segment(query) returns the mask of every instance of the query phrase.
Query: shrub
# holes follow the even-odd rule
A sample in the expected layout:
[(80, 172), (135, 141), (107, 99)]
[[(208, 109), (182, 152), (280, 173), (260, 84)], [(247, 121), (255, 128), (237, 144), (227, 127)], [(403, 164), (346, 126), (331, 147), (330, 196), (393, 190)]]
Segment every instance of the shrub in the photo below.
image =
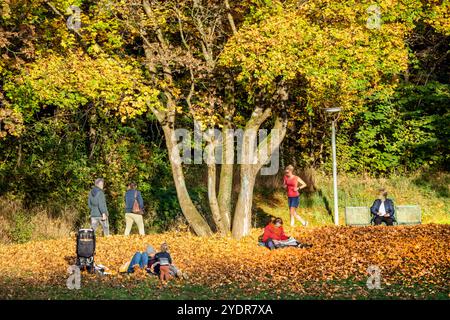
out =
[(30, 241), (32, 238), (34, 227), (29, 216), (26, 215), (22, 212), (16, 212), (13, 217), (13, 227), (10, 232), (10, 236), (13, 242), (20, 243), (24, 243)]

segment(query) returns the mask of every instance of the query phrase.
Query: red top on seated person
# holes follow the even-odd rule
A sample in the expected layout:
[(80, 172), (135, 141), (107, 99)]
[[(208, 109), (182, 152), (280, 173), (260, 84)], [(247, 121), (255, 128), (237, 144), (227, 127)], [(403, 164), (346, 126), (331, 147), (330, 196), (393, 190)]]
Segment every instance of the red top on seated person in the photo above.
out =
[(265, 242), (269, 239), (276, 240), (286, 240), (290, 238), (284, 233), (284, 228), (283, 230), (281, 219), (277, 218), (274, 222), (270, 222), (264, 229), (263, 239), (263, 242)]

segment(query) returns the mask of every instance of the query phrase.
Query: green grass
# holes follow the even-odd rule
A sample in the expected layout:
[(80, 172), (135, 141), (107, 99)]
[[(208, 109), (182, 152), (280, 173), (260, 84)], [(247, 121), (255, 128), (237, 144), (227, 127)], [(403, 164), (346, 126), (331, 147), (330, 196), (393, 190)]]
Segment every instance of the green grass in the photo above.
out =
[(149, 278), (139, 282), (135, 281), (125, 287), (118, 285), (113, 286), (100, 280), (83, 281), (80, 290), (70, 290), (63, 286), (36, 285), (21, 285), (15, 280), (13, 285), (12, 280), (1, 280), (0, 299), (26, 299), (49, 300), (70, 300), (74, 299), (81, 300), (107, 300), (111, 299), (120, 300), (124, 299), (129, 300), (216, 300), (220, 299), (235, 300), (249, 299), (254, 300), (306, 300), (329, 299), (363, 300), (372, 299), (435, 299), (448, 300), (450, 296), (449, 288), (440, 288), (431, 284), (418, 283), (407, 286), (400, 284), (382, 284), (380, 289), (369, 290), (364, 282), (350, 280), (352, 279), (309, 283), (304, 286), (305, 294), (299, 294), (281, 290), (277, 292), (264, 290), (256, 291), (250, 286), (244, 289), (233, 285), (228, 285), (213, 289), (208, 287), (192, 284), (188, 282), (174, 281), (164, 288), (158, 288), (158, 281), (154, 278)]

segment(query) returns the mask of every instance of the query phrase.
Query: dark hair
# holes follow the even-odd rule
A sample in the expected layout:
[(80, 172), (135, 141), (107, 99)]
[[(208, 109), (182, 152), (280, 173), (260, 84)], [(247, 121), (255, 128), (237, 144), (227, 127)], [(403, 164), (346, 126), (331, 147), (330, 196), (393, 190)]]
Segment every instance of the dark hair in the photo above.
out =
[(283, 222), (283, 220), (282, 219), (278, 217), (279, 218), (275, 218), (273, 223), (275, 224), (279, 222), (282, 226)]
[(130, 188), (135, 189), (137, 188), (137, 184), (134, 182), (130, 182), (128, 185)]

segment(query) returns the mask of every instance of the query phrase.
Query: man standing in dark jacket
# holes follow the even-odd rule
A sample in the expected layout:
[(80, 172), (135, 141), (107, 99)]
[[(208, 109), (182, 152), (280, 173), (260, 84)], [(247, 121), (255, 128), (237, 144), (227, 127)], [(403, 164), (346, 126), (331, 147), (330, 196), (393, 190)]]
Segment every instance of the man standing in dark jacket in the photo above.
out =
[(383, 221), (389, 226), (393, 225), (395, 209), (394, 204), (392, 200), (387, 198), (388, 194), (385, 189), (380, 189), (380, 199), (375, 200), (370, 210), (372, 215), (374, 215), (374, 220), (375, 225), (380, 225)]
[(91, 225), (92, 229), (95, 231), (100, 223), (103, 229), (103, 233), (105, 236), (109, 236), (108, 209), (107, 209), (105, 195), (103, 190), (104, 186), (104, 179), (99, 178), (95, 180), (95, 185), (89, 194), (88, 201), (88, 205), (90, 209)]

